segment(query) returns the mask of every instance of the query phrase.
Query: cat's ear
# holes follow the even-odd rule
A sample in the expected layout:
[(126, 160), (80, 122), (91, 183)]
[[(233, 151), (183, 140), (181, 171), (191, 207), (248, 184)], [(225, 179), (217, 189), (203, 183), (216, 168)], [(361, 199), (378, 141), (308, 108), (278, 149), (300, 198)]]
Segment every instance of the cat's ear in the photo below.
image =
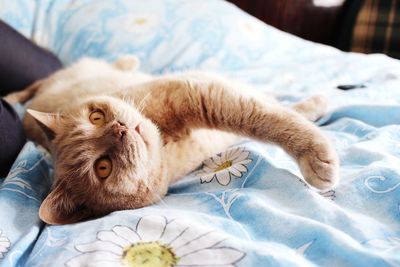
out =
[(48, 113), (36, 111), (31, 109), (27, 109), (27, 113), (28, 113), (33, 117), (44, 132), (49, 140), (51, 141), (55, 137), (57, 130), (58, 123), (61, 116), (57, 113)]
[(83, 206), (75, 202), (63, 189), (61, 185), (58, 185), (45, 199), (42, 203), (39, 210), (39, 215), (40, 219), (48, 224), (55, 225), (60, 225), (74, 223), (78, 222), (90, 216), (89, 212), (83, 208)]

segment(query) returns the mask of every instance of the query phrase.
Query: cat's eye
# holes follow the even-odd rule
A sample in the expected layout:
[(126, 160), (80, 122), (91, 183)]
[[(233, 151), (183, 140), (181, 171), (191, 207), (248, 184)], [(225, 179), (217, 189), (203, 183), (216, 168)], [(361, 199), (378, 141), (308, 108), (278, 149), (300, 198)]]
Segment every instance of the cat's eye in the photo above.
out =
[(100, 126), (104, 124), (105, 122), (105, 116), (103, 112), (101, 111), (95, 111), (90, 114), (89, 119), (91, 123), (97, 126)]
[(112, 169), (112, 163), (110, 159), (106, 158), (99, 158), (95, 163), (95, 169), (96, 175), (100, 178), (104, 179), (108, 177), (111, 173)]

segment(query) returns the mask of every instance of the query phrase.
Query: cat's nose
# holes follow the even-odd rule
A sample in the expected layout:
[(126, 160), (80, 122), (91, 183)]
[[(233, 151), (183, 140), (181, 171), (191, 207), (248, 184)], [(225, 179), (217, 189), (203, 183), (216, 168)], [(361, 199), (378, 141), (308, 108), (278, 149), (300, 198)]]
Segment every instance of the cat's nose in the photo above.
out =
[(118, 122), (113, 125), (113, 132), (115, 136), (119, 138), (123, 136), (127, 133), (128, 129), (127, 128), (123, 123)]

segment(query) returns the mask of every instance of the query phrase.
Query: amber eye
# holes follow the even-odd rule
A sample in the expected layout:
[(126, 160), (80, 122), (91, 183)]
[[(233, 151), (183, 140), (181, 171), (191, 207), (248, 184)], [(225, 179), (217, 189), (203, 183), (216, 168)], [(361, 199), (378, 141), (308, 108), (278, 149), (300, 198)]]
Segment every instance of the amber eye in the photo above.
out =
[(100, 178), (104, 179), (108, 177), (110, 174), (112, 170), (112, 163), (110, 159), (106, 158), (99, 158), (95, 163), (95, 169), (96, 175)]
[(95, 125), (100, 126), (104, 124), (105, 120), (105, 116), (103, 112), (101, 111), (95, 111), (91, 113), (89, 117), (91, 123)]

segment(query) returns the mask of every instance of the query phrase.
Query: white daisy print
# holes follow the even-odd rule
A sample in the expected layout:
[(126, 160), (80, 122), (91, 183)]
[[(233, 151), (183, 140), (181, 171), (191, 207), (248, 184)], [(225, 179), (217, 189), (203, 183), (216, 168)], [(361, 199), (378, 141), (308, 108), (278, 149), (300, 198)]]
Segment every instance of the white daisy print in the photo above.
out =
[(110, 230), (101, 231), (97, 233), (97, 240), (86, 244), (77, 245), (76, 248), (81, 254), (70, 260), (65, 264), (70, 267), (83, 266), (88, 266), (105, 267), (109, 266), (140, 267), (165, 267), (194, 266), (198, 267), (205, 266), (217, 266), (232, 267), (244, 257), (245, 253), (233, 248), (221, 245), (221, 242), (225, 240), (225, 237), (215, 232), (193, 224), (190, 225), (174, 220), (167, 221), (166, 217), (154, 215), (156, 216), (144, 216), (138, 222), (135, 229), (121, 225), (116, 225)]
[(200, 178), (201, 183), (209, 183), (215, 179), (218, 183), (225, 186), (229, 184), (232, 178), (232, 177), (239, 178), (243, 176), (248, 170), (247, 165), (253, 160), (249, 158), (250, 152), (246, 151), (243, 147), (238, 147), (229, 150), (206, 160), (203, 163), (203, 167), (197, 174)]
[(0, 259), (3, 259), (5, 254), (8, 252), (11, 245), (11, 244), (7, 236), (3, 235), (3, 233), (0, 229)]
[(126, 15), (123, 19), (123, 24), (126, 31), (131, 32), (138, 34), (145, 34), (150, 32), (156, 28), (159, 24), (160, 22), (158, 17), (154, 14), (142, 14), (138, 15), (134, 14), (128, 14), (130, 15)]

